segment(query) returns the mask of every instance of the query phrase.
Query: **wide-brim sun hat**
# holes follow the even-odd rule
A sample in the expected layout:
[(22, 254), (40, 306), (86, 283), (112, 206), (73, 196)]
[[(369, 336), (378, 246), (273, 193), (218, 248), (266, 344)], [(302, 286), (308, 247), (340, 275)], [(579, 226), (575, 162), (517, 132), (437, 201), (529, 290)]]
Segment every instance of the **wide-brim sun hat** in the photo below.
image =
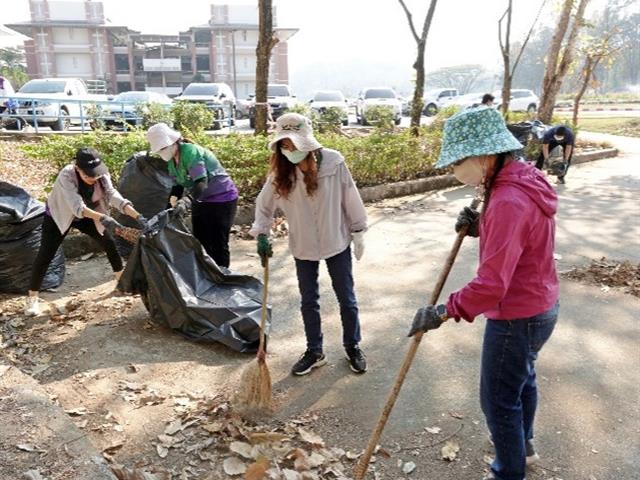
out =
[(164, 123), (159, 123), (150, 127), (146, 135), (147, 139), (150, 144), (150, 149), (151, 153), (155, 153), (175, 143), (182, 137), (180, 133), (174, 130)]
[(435, 167), (443, 168), (456, 163), (465, 158), (476, 156), (496, 154), (513, 151), (523, 148), (522, 144), (515, 138), (507, 128), (501, 114), (495, 109), (484, 106), (464, 110), (452, 116), (445, 122), (442, 145), (440, 155)]
[(297, 150), (307, 152), (316, 150), (323, 147), (315, 138), (313, 134), (312, 123), (307, 117), (297, 113), (286, 113), (278, 118), (276, 122), (276, 130), (274, 138), (269, 143), (269, 148), (274, 151), (276, 146), (281, 139), (289, 138), (293, 143)]

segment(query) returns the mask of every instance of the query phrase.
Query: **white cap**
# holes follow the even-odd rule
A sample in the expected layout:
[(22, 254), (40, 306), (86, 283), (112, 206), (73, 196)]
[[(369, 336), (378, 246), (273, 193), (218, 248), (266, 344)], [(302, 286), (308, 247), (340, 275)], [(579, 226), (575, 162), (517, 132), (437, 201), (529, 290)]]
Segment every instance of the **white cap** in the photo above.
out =
[(182, 137), (180, 133), (172, 129), (166, 123), (158, 123), (149, 128), (146, 135), (148, 142), (149, 140), (151, 153), (155, 153), (175, 143)]
[(276, 135), (269, 144), (269, 148), (273, 150), (279, 141), (285, 138), (289, 138), (293, 143), (297, 150), (305, 152), (313, 151), (323, 147), (315, 138), (313, 134), (311, 121), (306, 117), (297, 113), (286, 113), (278, 118), (276, 122)]

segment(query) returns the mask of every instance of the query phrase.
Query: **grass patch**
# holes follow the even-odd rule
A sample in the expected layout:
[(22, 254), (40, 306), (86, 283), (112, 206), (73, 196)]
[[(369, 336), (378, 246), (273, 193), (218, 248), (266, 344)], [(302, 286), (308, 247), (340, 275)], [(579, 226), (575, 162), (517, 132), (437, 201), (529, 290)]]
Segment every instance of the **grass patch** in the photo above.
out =
[(581, 118), (579, 121), (579, 126), (581, 130), (586, 131), (634, 137), (640, 137), (640, 118), (626, 117), (618, 117), (614, 118)]

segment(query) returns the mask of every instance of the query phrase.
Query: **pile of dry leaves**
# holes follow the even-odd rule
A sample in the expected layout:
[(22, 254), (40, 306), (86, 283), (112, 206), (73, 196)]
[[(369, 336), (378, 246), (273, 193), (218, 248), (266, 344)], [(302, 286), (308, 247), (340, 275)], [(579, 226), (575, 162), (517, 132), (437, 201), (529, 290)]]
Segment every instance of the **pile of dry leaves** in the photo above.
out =
[[(288, 234), (288, 223), (284, 217), (275, 217), (273, 222), (272, 229), (272, 238), (285, 238)], [(244, 240), (251, 240), (254, 238), (249, 235), (250, 225), (234, 225), (231, 230), (231, 234), (236, 238)]]
[(594, 285), (600, 285), (607, 290), (610, 288), (622, 288), (624, 292), (640, 298), (640, 264), (635, 264), (629, 261), (620, 261), (608, 260), (605, 256), (598, 260), (592, 260), (590, 265), (583, 267), (575, 267), (570, 270), (563, 273), (562, 277)]
[[(302, 417), (288, 421), (265, 424), (255, 424), (244, 420), (232, 410), (230, 403), (223, 396), (209, 397), (199, 397), (190, 395), (176, 405), (174, 418), (167, 423), (163, 433), (157, 436), (154, 444), (158, 457), (163, 459), (172, 455), (193, 458), (180, 472), (171, 471), (149, 465), (138, 465), (131, 467), (113, 464), (112, 468), (119, 480), (170, 480), (176, 476), (181, 480), (204, 478), (208, 480), (223, 478), (235, 478), (249, 480), (301, 480), (348, 479), (358, 455), (339, 448), (325, 446), (324, 440), (312, 431), (310, 426), (315, 420), (313, 416)], [(125, 391), (137, 390), (139, 386), (123, 385)]]

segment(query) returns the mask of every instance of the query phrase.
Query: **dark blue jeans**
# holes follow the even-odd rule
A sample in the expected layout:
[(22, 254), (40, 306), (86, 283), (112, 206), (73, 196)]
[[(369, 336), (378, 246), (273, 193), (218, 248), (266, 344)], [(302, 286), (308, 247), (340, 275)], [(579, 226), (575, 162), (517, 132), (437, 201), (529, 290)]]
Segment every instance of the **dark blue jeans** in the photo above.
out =
[(537, 403), (537, 392), (535, 364), (539, 351), (552, 334), (558, 317), (559, 305), (557, 304), (549, 310), (530, 318), (510, 320), (487, 320), (483, 344), (480, 391), (481, 405), (495, 446), (496, 456), (491, 466), (494, 475), (501, 480), (523, 480), (525, 476), (525, 440), (533, 439), (533, 426)]
[[(341, 253), (325, 260), (332, 283), (333, 288), (340, 306), (340, 312), (343, 329), (343, 345), (347, 347), (357, 345), (361, 339), (360, 326), (352, 272), (352, 261), (351, 250), (349, 246)], [(301, 309), (307, 342), (307, 348), (313, 351), (321, 353), (323, 348), (323, 339), (320, 314), (318, 277), (320, 261), (312, 261), (295, 259), (299, 289), (301, 296)]]

